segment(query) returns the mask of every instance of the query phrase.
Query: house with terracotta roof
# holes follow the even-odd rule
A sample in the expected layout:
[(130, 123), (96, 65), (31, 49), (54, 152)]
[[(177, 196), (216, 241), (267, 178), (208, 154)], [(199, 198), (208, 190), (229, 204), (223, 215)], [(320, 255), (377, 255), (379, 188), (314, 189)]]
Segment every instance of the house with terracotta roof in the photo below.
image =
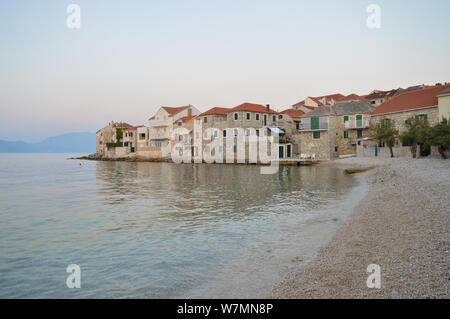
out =
[(300, 154), (311, 155), (315, 155), (314, 158), (327, 160), (340, 156), (356, 154), (356, 150), (357, 140), (368, 136), (370, 114), (375, 108), (363, 100), (337, 102), (332, 105), (324, 105), (313, 110), (302, 116), (302, 121), (299, 132), (300, 134)]
[(137, 144), (138, 138), (138, 129), (145, 127), (142, 125), (138, 126), (134, 126), (127, 128), (123, 130), (123, 147), (126, 148), (127, 153), (136, 153), (138, 146), (138, 142)]
[(307, 113), (299, 109), (295, 109), (291, 108), (280, 112), (285, 118), (284, 120), (287, 125), (290, 134), (296, 133), (300, 129), (301, 121), (302, 116), (306, 114)]
[(410, 91), (397, 95), (379, 106), (371, 113), (371, 120), (374, 124), (379, 121), (395, 121), (395, 124), (400, 133), (407, 130), (405, 123), (410, 117), (421, 119), (428, 121), (430, 125), (434, 125), (440, 121), (441, 117), (449, 114), (449, 106), (447, 97), (450, 89), (450, 84), (445, 85), (431, 86), (422, 89)]
[(175, 121), (176, 122), (182, 118), (196, 116), (201, 113), (198, 109), (191, 105), (176, 107), (161, 106), (158, 110), (149, 120), (149, 147), (151, 152), (160, 152), (161, 157), (166, 157), (170, 156), (172, 134)]
[(292, 108), (296, 110), (301, 110), (306, 113), (316, 108), (324, 105), (329, 106), (334, 104), (338, 102), (360, 100), (362, 97), (356, 94), (350, 94), (346, 96), (339, 93), (334, 94), (316, 97), (312, 97), (310, 96), (303, 100), (293, 105)]
[(372, 91), (372, 92), (365, 96), (365, 98), (371, 105), (376, 106), (380, 105), (385, 102), (394, 97), (401, 89), (399, 88), (400, 89), (395, 89), (387, 91), (377, 90)]
[[(121, 144), (123, 141), (121, 137), (118, 138), (117, 134), (122, 134), (122, 131), (128, 128), (133, 126), (129, 124), (123, 122), (119, 122), (112, 121), (108, 125), (101, 129), (96, 132), (96, 155), (101, 157), (106, 156), (115, 156), (115, 148), (124, 146)], [(114, 143), (116, 146), (113, 146)]]

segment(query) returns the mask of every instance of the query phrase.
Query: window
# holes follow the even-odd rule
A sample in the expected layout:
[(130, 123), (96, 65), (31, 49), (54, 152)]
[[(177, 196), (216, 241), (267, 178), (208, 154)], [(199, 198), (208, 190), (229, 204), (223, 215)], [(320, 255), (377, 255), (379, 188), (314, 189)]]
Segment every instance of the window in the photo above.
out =
[(344, 131), (344, 138), (347, 139), (348, 137), (348, 131)]
[(204, 119), (204, 123), (207, 123), (207, 117), (205, 115)]
[(278, 119), (282, 119), (283, 117), (284, 116), (280, 115), (279, 114)]
[(338, 152), (338, 147), (335, 147), (335, 152)]
[(383, 103), (385, 101), (382, 99), (381, 98), (380, 103)]
[(226, 130), (223, 130), (223, 137), (226, 137)]
[(320, 139), (320, 132), (313, 132), (313, 138), (316, 139)]
[(234, 113), (234, 120), (238, 120), (238, 113)]
[(238, 130), (236, 129), (234, 129), (234, 136), (238, 136)]
[(344, 116), (344, 123), (349, 121), (349, 116), (345, 115), (347, 116)]
[(256, 136), (259, 136), (259, 129), (256, 129)]
[(255, 117), (258, 122), (260, 118), (259, 116), (261, 115), (257, 114), (256, 113)]
[(222, 153), (223, 150), (221, 144), (219, 147), (219, 153)]
[(251, 113), (246, 113), (246, 119), (249, 120), (251, 119)]
[(376, 104), (376, 101), (371, 101), (371, 104)]
[(141, 140), (145, 140), (145, 133), (140, 133), (139, 138)]
[(274, 114), (273, 118), (273, 122), (276, 122), (276, 116)]
[(418, 114), (420, 115), (416, 115), (415, 118), (416, 120), (420, 120), (427, 121), (427, 114)]
[(311, 128), (312, 130), (319, 129), (319, 117), (311, 117)]
[(216, 129), (214, 132), (214, 137), (217, 137), (218, 135)]
[(357, 138), (362, 138), (363, 135), (363, 131), (361, 130), (357, 130)]
[(233, 152), (236, 152), (236, 145), (234, 145), (233, 148)]

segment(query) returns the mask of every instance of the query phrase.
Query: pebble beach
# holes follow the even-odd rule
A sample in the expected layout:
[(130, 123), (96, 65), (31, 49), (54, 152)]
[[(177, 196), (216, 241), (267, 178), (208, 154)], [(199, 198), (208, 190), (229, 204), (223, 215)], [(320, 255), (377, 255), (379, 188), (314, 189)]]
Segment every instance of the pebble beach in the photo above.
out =
[[(450, 298), (450, 161), (430, 158), (422, 159), (400, 158), (348, 158), (333, 161), (320, 165), (333, 165), (344, 168), (374, 168), (364, 173), (369, 187), (369, 192), (357, 205), (350, 218), (343, 222), (331, 241), (320, 250), (316, 258), (292, 271), (269, 293), (272, 298)], [(366, 268), (371, 264), (380, 265), (381, 275), (381, 288), (368, 288), (366, 282), (369, 275)]]

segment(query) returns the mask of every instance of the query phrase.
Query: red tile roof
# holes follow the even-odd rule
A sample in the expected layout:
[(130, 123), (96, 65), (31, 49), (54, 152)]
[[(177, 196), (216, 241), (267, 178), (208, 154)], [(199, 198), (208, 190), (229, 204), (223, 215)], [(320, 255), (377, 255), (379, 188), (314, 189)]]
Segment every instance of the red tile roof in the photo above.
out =
[(234, 111), (246, 111), (259, 112), (263, 113), (266, 112), (273, 113), (277, 113), (277, 112), (269, 108), (269, 111), (267, 111), (267, 107), (263, 105), (258, 104), (254, 104), (246, 102), (233, 108), (228, 110), (227, 112)]
[(201, 116), (213, 114), (220, 115), (226, 115), (226, 112), (230, 110), (229, 108), (218, 107), (214, 107), (201, 114), (198, 116)]
[(371, 114), (376, 115), (397, 112), (402, 111), (406, 111), (426, 107), (438, 106), (437, 94), (450, 88), (450, 84), (446, 84), (448, 85), (434, 86), (430, 87), (419, 90), (407, 92), (398, 95), (385, 102), (376, 108)]
[(338, 101), (348, 101), (353, 100), (362, 99), (363, 97), (356, 94), (348, 94), (350, 95), (343, 97), (345, 98), (343, 98)]
[(398, 89), (392, 89), (394, 90), (387, 91), (375, 90), (371, 93), (365, 96), (365, 99), (369, 100), (388, 97), (392, 97), (400, 90)]
[[(323, 104), (322, 100), (324, 99), (322, 98), (326, 98), (326, 102), (328, 105), (331, 100), (340, 101), (345, 98), (346, 98), (345, 96), (339, 93), (336, 94), (326, 95), (325, 96), (313, 97), (309, 96), (308, 98), (312, 99), (314, 101), (318, 104)], [(296, 106), (303, 105), (305, 102), (305, 100), (303, 100), (293, 105), (294, 107)]]
[(287, 114), (293, 118), (298, 118), (307, 113), (303, 112), (305, 111), (300, 110), (296, 110), (291, 108), (292, 109), (288, 109), (281, 112), (283, 114)]
[(188, 106), (174, 107), (162, 106), (163, 109), (172, 116), (177, 114), (182, 111), (190, 107), (189, 104)]
[(197, 116), (192, 116), (192, 115), (190, 116), (186, 116), (181, 118), (176, 121), (176, 122), (181, 121), (184, 123), (188, 122), (196, 117)]

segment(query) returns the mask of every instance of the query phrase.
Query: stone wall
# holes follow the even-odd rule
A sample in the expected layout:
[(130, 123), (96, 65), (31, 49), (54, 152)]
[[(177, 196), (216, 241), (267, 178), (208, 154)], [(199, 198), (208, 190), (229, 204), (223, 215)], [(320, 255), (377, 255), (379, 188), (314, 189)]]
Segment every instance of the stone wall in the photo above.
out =
[(426, 108), (388, 114), (376, 115), (371, 116), (371, 123), (376, 123), (384, 119), (390, 119), (395, 121), (395, 125), (398, 130), (401, 133), (407, 130), (406, 126), (405, 121), (412, 117), (414, 117), (417, 115), (427, 114), (427, 118), (431, 127), (439, 122), (439, 112), (438, 107), (433, 107), (431, 108)]

